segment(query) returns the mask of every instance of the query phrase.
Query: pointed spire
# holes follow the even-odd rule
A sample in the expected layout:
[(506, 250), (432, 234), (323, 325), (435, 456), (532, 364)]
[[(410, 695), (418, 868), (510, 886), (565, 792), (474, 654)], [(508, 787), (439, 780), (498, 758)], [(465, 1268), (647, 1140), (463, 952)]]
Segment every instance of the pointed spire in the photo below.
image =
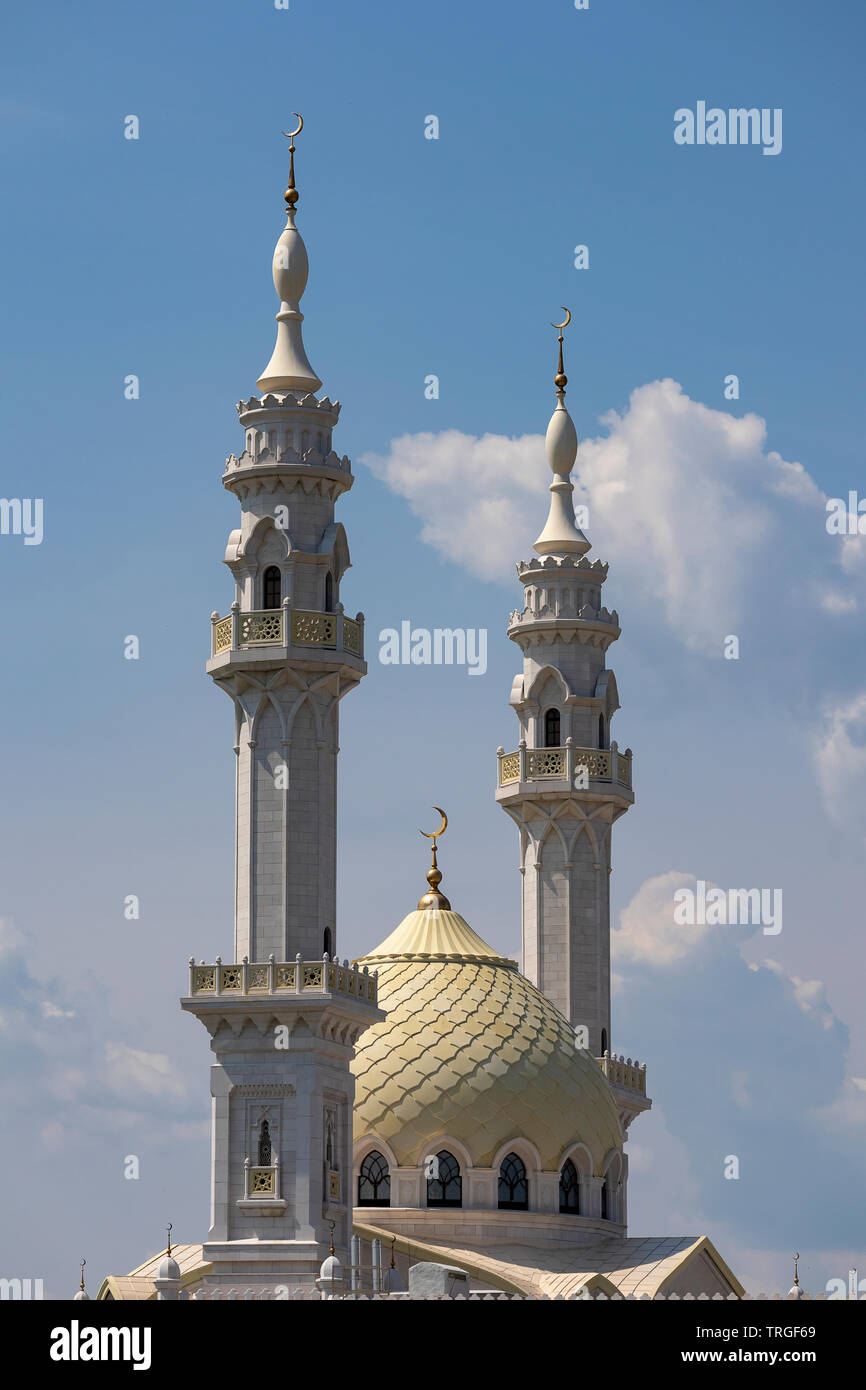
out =
[(80, 1282), (79, 1289), (73, 1298), (73, 1301), (91, 1301), (85, 1289), (84, 1270), (86, 1263), (86, 1259), (80, 1260)]
[(308, 360), (303, 343), (301, 327), (304, 317), (299, 307), (307, 282), (309, 266), (305, 244), (295, 225), (295, 207), (299, 197), (295, 184), (294, 159), (294, 140), (303, 128), (303, 119), (298, 115), (299, 126), (291, 133), (282, 132), (290, 141), (290, 162), (288, 184), (284, 197), (287, 207), (287, 224), (275, 247), (272, 266), (274, 286), (280, 299), (280, 309), (276, 317), (278, 326), (276, 343), (269, 363), (256, 384), (262, 392), (292, 390), (315, 392), (322, 384)]
[(550, 508), (545, 528), (534, 544), (534, 549), (541, 555), (570, 553), (585, 554), (591, 545), (576, 524), (572, 496), (574, 489), (569, 477), (576, 457), (578, 442), (575, 426), (565, 406), (565, 388), (567, 384), (563, 358), (563, 330), (571, 321), (570, 311), (562, 305), (567, 317), (561, 324), (552, 324), (558, 331), (558, 368), (554, 380), (556, 387), (557, 402), (546, 433), (546, 453), (555, 480), (550, 484), (551, 499)]

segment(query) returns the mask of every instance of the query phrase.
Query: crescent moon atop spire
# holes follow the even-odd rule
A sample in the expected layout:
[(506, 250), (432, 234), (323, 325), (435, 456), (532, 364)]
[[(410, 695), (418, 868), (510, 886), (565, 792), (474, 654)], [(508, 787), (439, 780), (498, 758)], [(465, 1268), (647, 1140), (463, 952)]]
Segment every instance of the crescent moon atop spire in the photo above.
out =
[(303, 129), (304, 123), (303, 118), (298, 112), (293, 112), (299, 122), (299, 124), (296, 130), (290, 133), (284, 131), (280, 132), (287, 138), (293, 141), (295, 137), (300, 134)]
[(566, 318), (563, 323), (559, 324), (555, 323), (551, 323), (551, 326), (559, 330), (562, 330), (570, 324), (572, 317), (570, 310), (565, 307), (567, 306), (560, 306), (566, 314)]
[(437, 805), (432, 808), (439, 813), (442, 819), (440, 826), (435, 832), (426, 832), (422, 830), (419, 832), (426, 837), (430, 838), (434, 841), (446, 831), (448, 823), (448, 819), (446, 813)]

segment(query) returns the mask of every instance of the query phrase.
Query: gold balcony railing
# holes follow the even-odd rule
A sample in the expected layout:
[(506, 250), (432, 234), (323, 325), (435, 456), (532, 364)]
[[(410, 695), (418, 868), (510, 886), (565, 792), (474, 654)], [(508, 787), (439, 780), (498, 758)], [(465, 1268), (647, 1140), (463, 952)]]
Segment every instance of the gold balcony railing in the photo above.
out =
[(543, 781), (547, 779), (564, 779), (573, 784), (576, 774), (584, 768), (589, 780), (616, 783), (631, 790), (632, 783), (631, 750), (620, 751), (614, 743), (610, 749), (583, 748), (568, 743), (560, 747), (536, 749), (522, 748), (507, 754), (501, 749), (498, 754), (499, 773), (497, 782), (500, 787), (525, 781)]
[(213, 964), (189, 960), (189, 994), (234, 997), (257, 995), (302, 994), (306, 992), (347, 995), (377, 1004), (377, 972), (370, 973), (368, 967), (361, 968), (324, 957), (317, 961), (305, 962), (298, 956), (294, 962), (277, 962), (271, 955), (267, 962), (232, 964), (223, 963), (219, 956)]
[(243, 611), (238, 608), (225, 617), (212, 616), (212, 657), (230, 650), (287, 645), (286, 636), (288, 631), (292, 645), (344, 651), (358, 657), (363, 657), (363, 614), (352, 620), (342, 614), (289, 608), (285, 603), (280, 609)]

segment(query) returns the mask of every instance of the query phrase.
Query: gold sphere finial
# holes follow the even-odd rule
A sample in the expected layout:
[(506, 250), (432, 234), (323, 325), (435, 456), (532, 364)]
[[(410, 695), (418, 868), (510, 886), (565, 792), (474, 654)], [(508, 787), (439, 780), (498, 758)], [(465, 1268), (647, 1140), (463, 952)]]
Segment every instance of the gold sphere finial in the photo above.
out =
[(552, 327), (558, 329), (558, 369), (554, 379), (557, 390), (557, 395), (561, 401), (565, 394), (565, 388), (567, 384), (567, 377), (564, 372), (563, 351), (563, 329), (571, 323), (571, 312), (565, 306), (561, 306), (566, 315), (565, 319), (561, 324), (551, 323)]
[(418, 902), (418, 909), (450, 910), (451, 906), (450, 901), (442, 894), (438, 890), (442, 877), (437, 861), (437, 839), (447, 830), (448, 820), (447, 815), (441, 808), (434, 806), (434, 810), (438, 811), (442, 819), (439, 828), (434, 832), (419, 831), (432, 841), (432, 862), (426, 876), (430, 889)]
[(86, 1259), (83, 1258), (80, 1262), (80, 1291), (85, 1291), (84, 1270), (86, 1263)]
[(169, 1223), (167, 1227), (167, 1243), (166, 1256), (169, 1257), (171, 1256), (171, 1245), (170, 1234), (173, 1227), (173, 1223)]
[(292, 132), (281, 132), (290, 142), (289, 150), (290, 154), (290, 165), (288, 183), (284, 196), (288, 212), (293, 212), (300, 196), (295, 186), (294, 161), (295, 137), (303, 131), (304, 122), (299, 113), (293, 112), (299, 123), (297, 128)]

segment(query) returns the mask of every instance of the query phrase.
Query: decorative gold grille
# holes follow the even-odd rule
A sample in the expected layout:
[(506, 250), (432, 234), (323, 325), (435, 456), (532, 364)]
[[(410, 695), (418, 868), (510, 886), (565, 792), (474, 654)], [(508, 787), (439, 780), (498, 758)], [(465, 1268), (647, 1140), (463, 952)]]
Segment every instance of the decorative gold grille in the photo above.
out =
[(340, 1175), (339, 1171), (329, 1170), (329, 1196), (332, 1200), (339, 1201), (341, 1193), (340, 1180)]
[(500, 785), (519, 780), (519, 752), (514, 752), (503, 757), (501, 761)]
[(203, 966), (195, 968), (194, 975), (194, 990), (197, 992), (205, 992), (214, 991), (215, 987), (215, 966)]
[(250, 1195), (265, 1194), (273, 1195), (275, 1191), (275, 1177), (273, 1168), (251, 1168), (249, 1175), (249, 1189)]
[(547, 777), (566, 777), (566, 754), (564, 749), (546, 749), (527, 752), (527, 779)]
[(287, 988), (294, 989), (296, 972), (294, 965), (277, 965), (275, 968), (275, 988), (279, 989), (283, 989)]
[(302, 611), (295, 611), (292, 615), (291, 632), (292, 642), (301, 645), (334, 647), (336, 643), (336, 616), (331, 614)]
[(281, 610), (267, 610), (259, 612), (252, 612), (239, 615), (240, 631), (240, 641), (242, 645), (263, 644), (281, 644), (283, 639), (283, 623)]
[(224, 991), (235, 990), (240, 990), (242, 986), (242, 969), (238, 966), (223, 966), (221, 969), (221, 988)]
[(575, 753), (575, 771), (580, 767), (586, 767), (589, 778), (599, 780), (610, 780), (610, 765), (611, 761), (609, 752), (601, 750), (577, 749)]
[(315, 966), (309, 965), (304, 965), (302, 972), (302, 988), (321, 988), (323, 980), (323, 968), (320, 964)]
[(625, 787), (631, 788), (632, 783), (631, 778), (632, 778), (631, 757), (623, 754), (618, 754), (617, 761), (617, 779)]
[(266, 966), (250, 966), (248, 970), (248, 990), (268, 989), (268, 970)]
[(215, 655), (231, 647), (232, 629), (232, 622), (231, 615), (220, 620), (214, 625), (213, 634), (213, 651)]
[(345, 650), (352, 654), (360, 655), (361, 651), (360, 630), (360, 625), (355, 621), (344, 617), (343, 622), (343, 643)]

